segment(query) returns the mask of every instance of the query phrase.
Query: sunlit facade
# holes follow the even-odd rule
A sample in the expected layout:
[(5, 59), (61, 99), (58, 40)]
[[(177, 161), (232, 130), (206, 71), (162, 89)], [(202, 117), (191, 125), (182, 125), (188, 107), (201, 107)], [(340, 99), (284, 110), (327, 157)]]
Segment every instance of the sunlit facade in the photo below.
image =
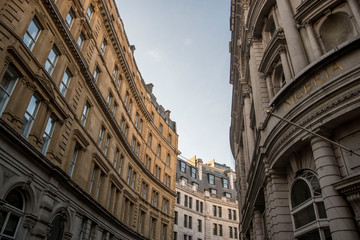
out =
[(178, 136), (176, 132), (176, 123), (170, 119), (170, 112), (157, 102), (152, 92), (153, 84), (145, 84), (132, 55), (136, 48), (129, 44), (115, 1), (72, 1), (66, 0), (22, 1), (0, 1), (0, 197), (0, 239), (171, 239), (173, 234), (174, 210)]

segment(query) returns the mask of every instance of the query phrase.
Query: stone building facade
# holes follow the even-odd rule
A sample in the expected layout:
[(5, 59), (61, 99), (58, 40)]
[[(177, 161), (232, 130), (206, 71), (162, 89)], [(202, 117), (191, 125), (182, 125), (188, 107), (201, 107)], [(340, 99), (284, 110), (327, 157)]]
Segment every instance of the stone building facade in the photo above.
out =
[(360, 221), (360, 124), (360, 8), (358, 0), (232, 0), (231, 11), (231, 25), (232, 37), (230, 46), (231, 58), (231, 71), (230, 82), (233, 86), (232, 119), (230, 132), (231, 148), (236, 161), (236, 168), (238, 183), (241, 239), (261, 240), (266, 239), (322, 239), (359, 239)]
[(238, 215), (238, 207), (236, 187), (236, 174), (228, 166), (217, 163), (213, 160), (205, 164), (201, 160), (194, 157), (188, 160), (178, 159), (176, 188), (177, 196), (175, 207), (175, 212), (174, 239), (183, 240), (208, 240), (237, 239), (239, 218)]
[(170, 119), (170, 112), (158, 104), (152, 92), (153, 84), (145, 84), (132, 54), (136, 47), (129, 44), (115, 1), (65, 0), (54, 0), (33, 1), (12, 0), (0, 2), (0, 222), (0, 239), (171, 239), (173, 232), (177, 154), (178, 136), (176, 132), (176, 123)]

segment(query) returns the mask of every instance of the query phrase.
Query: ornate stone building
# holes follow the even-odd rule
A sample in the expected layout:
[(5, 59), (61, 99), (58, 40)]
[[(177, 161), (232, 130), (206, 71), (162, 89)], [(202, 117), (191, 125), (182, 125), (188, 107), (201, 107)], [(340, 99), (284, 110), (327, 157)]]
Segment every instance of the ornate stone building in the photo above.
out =
[(230, 82), (233, 86), (232, 119), (230, 133), (231, 148), (236, 161), (236, 170), (238, 183), (241, 239), (257, 240), (268, 239), (280, 240), (284, 239), (359, 239), (360, 221), (360, 88), (360, 8), (358, 0), (232, 0), (231, 11), (231, 25), (232, 37), (230, 46), (231, 58), (231, 71)]
[(152, 92), (152, 84), (146, 85), (136, 65), (133, 55), (135, 47), (129, 44), (115, 1), (65, 0), (22, 1), (21, 0), (0, 1), (0, 235), (0, 239), (172, 239), (174, 210), (178, 136), (176, 132), (176, 123), (170, 119), (170, 112), (158, 104)]
[(238, 215), (238, 209), (237, 194), (235, 185), (236, 181), (236, 175), (230, 167), (217, 163), (213, 160), (205, 164), (201, 160), (194, 157), (188, 160), (184, 160), (178, 159), (176, 188), (177, 196), (175, 208), (174, 240), (208, 240), (237, 239), (239, 218)]

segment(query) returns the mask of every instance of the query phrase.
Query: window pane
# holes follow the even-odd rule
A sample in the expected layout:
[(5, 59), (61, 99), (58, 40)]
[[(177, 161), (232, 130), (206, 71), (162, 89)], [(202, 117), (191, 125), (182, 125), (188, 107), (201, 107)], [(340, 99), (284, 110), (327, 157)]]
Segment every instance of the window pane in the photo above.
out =
[(311, 205), (309, 206), (295, 214), (294, 213), (294, 217), (295, 227), (296, 229), (305, 225), (316, 220), (315, 214), (314, 210), (313, 205)]
[(306, 182), (305, 181), (300, 179), (295, 182), (291, 193), (291, 200), (292, 208), (293, 208), (299, 205), (307, 200), (311, 198), (311, 193), (309, 188)]
[(9, 66), (6, 71), (3, 77), (0, 81), (0, 113), (1, 113), (5, 106), (13, 90), (19, 76), (11, 66)]
[(319, 240), (321, 239), (319, 233), (317, 229), (316, 231), (314, 231), (310, 233), (308, 233), (298, 238), (298, 240)]
[(24, 36), (24, 42), (26, 46), (30, 49), (32, 49), (33, 48), (36, 41), (38, 37), (40, 32), (40, 28), (38, 24), (34, 18), (30, 23), (28, 28)]
[(317, 204), (318, 211), (319, 215), (319, 218), (323, 218), (321, 219), (327, 218), (326, 209), (325, 211), (324, 203), (322, 202), (318, 203)]
[(16, 216), (12, 214), (11, 214), (5, 228), (3, 233), (6, 235), (10, 236), (14, 236), (16, 231), (16, 229), (20, 219), (20, 217)]
[(60, 92), (64, 97), (65, 95), (67, 90), (70, 82), (70, 78), (71, 76), (69, 72), (67, 71), (66, 70), (63, 76), (62, 81), (60, 85), (60, 89), (59, 87)]

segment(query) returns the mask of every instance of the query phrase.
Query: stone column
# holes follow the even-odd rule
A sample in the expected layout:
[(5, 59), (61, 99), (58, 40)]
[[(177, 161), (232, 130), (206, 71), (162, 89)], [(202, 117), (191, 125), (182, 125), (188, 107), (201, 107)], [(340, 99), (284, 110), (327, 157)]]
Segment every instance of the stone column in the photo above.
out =
[(269, 208), (269, 216), (270, 220), (268, 229), (270, 230), (268, 237), (270, 239), (283, 240), (294, 239), (292, 222), (290, 213), (289, 200), (289, 188), (287, 180), (285, 171), (277, 171), (269, 169), (266, 174), (267, 176), (266, 183), (267, 181), (266, 193), (267, 208)]
[(355, 239), (359, 239), (359, 235), (357, 231), (355, 223), (350, 207), (343, 197), (334, 189), (333, 185), (341, 180), (340, 172), (334, 154), (331, 144), (318, 137), (313, 137), (311, 140), (311, 145), (312, 149), (317, 173), (319, 178), (320, 186), (322, 191), (327, 217), (329, 221), (330, 232), (333, 240)]
[(290, 68), (286, 54), (286, 53), (285, 49), (281, 49), (279, 53), (280, 53), (280, 55), (282, 66), (283, 71), (286, 83), (288, 83), (292, 77), (291, 73)]
[[(246, 137), (248, 145), (248, 149), (249, 155), (248, 164), (250, 165), (251, 158), (254, 151), (255, 140), (254, 137), (253, 131), (251, 128), (251, 114), (250, 116), (251, 106), (250, 96), (247, 92), (245, 95), (244, 93), (244, 121)], [(248, 169), (249, 168), (245, 169), (248, 170)]]
[(357, 0), (347, 0), (348, 3), (350, 7), (356, 22), (358, 26), (358, 29), (360, 29), (360, 8), (359, 1)]
[(293, 13), (290, 5), (288, 0), (276, 0), (279, 11), (280, 18), (282, 27), (283, 27), (290, 56), (293, 67), (295, 74), (299, 73), (303, 69), (309, 64), (307, 58), (300, 34), (296, 26), (296, 23), (293, 17)]
[[(245, 163), (245, 159), (244, 150), (245, 149), (241, 148), (239, 150), (239, 166), (240, 170), (239, 177), (240, 175), (240, 180), (241, 194), (240, 192), (241, 200), (241, 205), (243, 208), (243, 206), (245, 202), (246, 190), (247, 190), (246, 183), (246, 176)], [(241, 213), (241, 208), (240, 211)]]
[(263, 224), (262, 217), (262, 212), (257, 208), (255, 208), (254, 211), (253, 219), (254, 227), (253, 225), (255, 238), (257, 240), (264, 240)]
[(270, 75), (266, 75), (266, 81), (269, 97), (271, 99), (274, 97), (273, 86), (271, 79), (271, 76)]
[(306, 28), (307, 34), (309, 38), (309, 40), (312, 50), (313, 53), (315, 58), (316, 59), (322, 56), (322, 53), (321, 48), (319, 44), (311, 23), (307, 22), (305, 26)]

